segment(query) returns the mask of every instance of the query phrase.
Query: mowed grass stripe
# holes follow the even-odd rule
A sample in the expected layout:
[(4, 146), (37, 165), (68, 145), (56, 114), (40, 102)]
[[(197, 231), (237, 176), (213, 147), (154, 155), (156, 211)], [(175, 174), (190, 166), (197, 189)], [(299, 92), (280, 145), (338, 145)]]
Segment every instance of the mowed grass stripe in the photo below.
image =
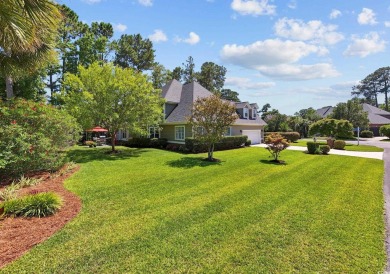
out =
[(49, 240), (34, 249), (14, 264), (2, 270), (20, 273), (33, 269), (39, 272), (76, 273), (151, 272), (232, 272), (237, 273), (260, 272), (329, 272), (343, 272), (382, 271), (385, 263), (383, 240), (384, 235), (382, 186), (383, 161), (350, 157), (308, 155), (294, 151), (284, 151), (281, 157), (289, 163), (283, 166), (267, 164), (268, 152), (259, 148), (247, 148), (237, 150), (218, 152), (214, 155), (224, 161), (219, 164), (209, 164), (199, 160), (206, 155), (185, 155), (152, 149), (148, 150), (125, 149), (118, 158), (106, 155), (102, 151), (77, 149), (71, 155), (82, 163), (82, 169), (66, 182), (66, 186), (81, 196), (83, 203), (82, 213), (62, 230)]

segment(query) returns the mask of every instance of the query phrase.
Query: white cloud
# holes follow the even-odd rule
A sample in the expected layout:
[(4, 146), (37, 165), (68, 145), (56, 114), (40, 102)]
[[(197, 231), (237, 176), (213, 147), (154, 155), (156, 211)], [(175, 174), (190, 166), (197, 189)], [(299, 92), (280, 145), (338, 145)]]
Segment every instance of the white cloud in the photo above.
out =
[(242, 15), (250, 15), (254, 16), (263, 15), (274, 15), (276, 10), (276, 6), (268, 4), (268, 0), (233, 0), (231, 4), (231, 8), (235, 11)]
[(101, 0), (82, 0), (85, 2), (89, 4), (93, 4), (101, 2)]
[(380, 39), (379, 34), (376, 32), (372, 32), (361, 38), (358, 36), (352, 36), (352, 44), (350, 44), (344, 52), (344, 55), (351, 56), (356, 56), (365, 57), (371, 54), (373, 54), (384, 51), (386, 47), (386, 43), (385, 41)]
[(200, 40), (200, 39), (199, 35), (194, 32), (190, 32), (188, 38), (184, 38), (176, 37), (175, 40), (176, 42), (180, 42), (187, 43), (191, 45), (193, 45), (197, 44)]
[(227, 77), (224, 84), (237, 87), (239, 89), (251, 90), (258, 89), (264, 89), (269, 88), (275, 86), (275, 82), (254, 82), (250, 79), (249, 78), (235, 77)]
[(138, 0), (138, 3), (144, 6), (149, 7), (147, 6), (152, 6), (153, 4), (153, 0)]
[(364, 8), (363, 8), (361, 13), (358, 15), (358, 19), (357, 19), (359, 24), (362, 25), (373, 25), (377, 24), (376, 17), (376, 16), (372, 9)]
[(329, 17), (331, 19), (335, 19), (340, 16), (342, 15), (341, 11), (336, 9), (333, 9), (330, 14)]
[(311, 41), (319, 43), (323, 43), (331, 45), (339, 42), (345, 38), (341, 33), (337, 32), (336, 33), (337, 27), (336, 25), (324, 25), (321, 21), (317, 20), (313, 20), (306, 23), (298, 19), (294, 19), (282, 18), (277, 21), (274, 26), (276, 35), (282, 37), (296, 40)]
[(385, 21), (384, 23), (385, 27), (390, 27), (390, 21)]
[(149, 35), (148, 38), (153, 42), (164, 42), (168, 40), (168, 39), (166, 35), (162, 30), (156, 29), (153, 34)]
[(113, 27), (115, 31), (122, 32), (126, 31), (127, 27), (126, 25), (119, 23), (118, 24), (114, 24)]
[(297, 4), (296, 0), (290, 0), (290, 2), (286, 5), (291, 9), (296, 9), (297, 8)]
[(283, 64), (275, 66), (261, 66), (257, 68), (263, 75), (282, 80), (288, 80), (292, 81), (301, 80), (307, 80), (324, 78), (335, 77), (341, 75), (337, 71), (331, 64), (325, 63), (320, 63), (312, 65), (299, 65)]
[(260, 66), (271, 66), (295, 62), (308, 55), (315, 53), (322, 56), (328, 52), (325, 48), (312, 45), (299, 41), (282, 41), (279, 39), (267, 39), (269, 40), (259, 41), (249, 45), (225, 45), (221, 51), (221, 58), (226, 62), (247, 68), (256, 69)]

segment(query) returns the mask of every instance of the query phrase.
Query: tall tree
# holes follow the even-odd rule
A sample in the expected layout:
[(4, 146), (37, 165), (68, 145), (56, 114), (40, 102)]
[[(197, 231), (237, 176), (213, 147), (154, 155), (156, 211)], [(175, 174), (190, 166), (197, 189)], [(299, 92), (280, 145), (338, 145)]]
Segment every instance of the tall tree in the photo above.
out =
[(230, 89), (222, 89), (221, 92), (221, 98), (227, 100), (235, 102), (240, 102), (240, 101), (239, 97), (238, 99), (239, 93)]
[(218, 65), (212, 62), (206, 62), (201, 65), (201, 70), (197, 75), (197, 81), (204, 87), (210, 91), (215, 94), (220, 94), (220, 92), (224, 85), (226, 72), (227, 71), (225, 67), (221, 66)]
[(322, 117), (318, 114), (316, 110), (311, 107), (310, 107), (306, 109), (302, 109), (295, 113), (294, 116), (289, 119), (289, 123), (291, 128), (296, 131), (297, 131), (302, 135), (305, 137), (308, 137), (309, 129), (310, 125), (315, 122), (322, 119)]
[(154, 88), (148, 80), (146, 75), (139, 73), (132, 69), (128, 68), (124, 69), (120, 67), (116, 67), (109, 63), (101, 64), (96, 62), (87, 68), (79, 67), (79, 75), (69, 74), (66, 75), (62, 91), (61, 98), (64, 102), (64, 108), (68, 110), (80, 123), (84, 129), (96, 125), (100, 125), (108, 129), (112, 140), (112, 151), (115, 152), (115, 145), (116, 133), (121, 129), (128, 129), (135, 134), (147, 134), (148, 126), (155, 125), (161, 121), (162, 117), (162, 108), (163, 102), (160, 96), (160, 90)]
[(171, 80), (172, 75), (173, 74), (162, 65), (158, 63), (156, 63), (155, 65), (154, 63), (153, 69), (150, 76), (150, 79), (153, 84), (154, 88), (159, 89), (161, 89), (167, 82)]
[(192, 56), (189, 56), (185, 63), (181, 64), (183, 65), (182, 73), (182, 77), (185, 84), (193, 82), (197, 80), (197, 76), (195, 70), (195, 64)]
[(234, 104), (223, 100), (218, 95), (213, 95), (209, 97), (199, 98), (193, 104), (191, 117), (189, 118), (189, 122), (192, 126), (194, 134), (194, 138), (208, 145), (208, 161), (214, 161), (213, 154), (214, 148), (214, 144), (222, 139), (229, 126), (235, 122), (238, 117), (236, 113), (236, 109)]
[(369, 123), (368, 114), (363, 108), (362, 104), (360, 102), (357, 98), (353, 98), (355, 99), (349, 100), (345, 103), (338, 103), (333, 110), (332, 115), (331, 113), (330, 118), (338, 119), (339, 120), (344, 119), (342, 120), (347, 120), (352, 123), (355, 128), (357, 127), (364, 128), (362, 129), (368, 128)]
[(52, 52), (52, 48), (54, 39), (60, 19), (60, 14), (55, 4), (48, 0), (2, 0), (0, 5), (0, 41), (0, 74), (5, 78), (7, 99), (14, 97), (13, 90), (13, 80), (24, 73), (21, 71), (26, 70), (35, 71), (44, 65)]
[(175, 67), (172, 72), (171, 78), (174, 79), (175, 79), (180, 82), (182, 77), (182, 68), (180, 67)]
[(152, 69), (154, 62), (155, 55), (152, 42), (148, 39), (143, 39), (140, 34), (130, 35), (124, 34), (115, 43), (115, 57), (114, 64), (120, 66), (124, 68), (133, 68), (139, 72), (148, 70)]

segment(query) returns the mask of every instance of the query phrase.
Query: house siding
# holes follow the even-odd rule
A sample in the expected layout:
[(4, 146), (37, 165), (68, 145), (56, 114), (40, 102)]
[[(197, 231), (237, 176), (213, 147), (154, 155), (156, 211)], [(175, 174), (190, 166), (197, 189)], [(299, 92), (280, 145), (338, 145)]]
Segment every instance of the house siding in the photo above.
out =
[(175, 126), (185, 126), (185, 138), (192, 137), (192, 128), (190, 125), (186, 124), (187, 125), (182, 124), (179, 124), (175, 125), (162, 125), (163, 129), (160, 134), (161, 138), (166, 138), (168, 141), (173, 143), (176, 142), (180, 143), (185, 141), (176, 141), (175, 138)]

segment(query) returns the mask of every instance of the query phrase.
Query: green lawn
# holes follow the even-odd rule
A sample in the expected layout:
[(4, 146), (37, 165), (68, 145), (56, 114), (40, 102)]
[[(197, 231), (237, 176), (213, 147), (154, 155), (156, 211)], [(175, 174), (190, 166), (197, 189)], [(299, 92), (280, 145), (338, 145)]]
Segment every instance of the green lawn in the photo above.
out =
[[(372, 152), (381, 152), (385, 151), (381, 148), (373, 146), (361, 144), (360, 145), (346, 144), (345, 149), (345, 150), (350, 151)], [(294, 146), (299, 146), (306, 147), (307, 142), (309, 141), (313, 141), (313, 139), (301, 139), (289, 145)], [(324, 140), (318, 140), (318, 143), (325, 145), (326, 145), (326, 141)]]
[(66, 187), (81, 197), (83, 205), (80, 215), (44, 243), (34, 248), (20, 259), (0, 271), (4, 273), (167, 273), (195, 272), (208, 273), (264, 273), (299, 272), (344, 273), (383, 272), (385, 264), (382, 179), (383, 181), (383, 162), (379, 160), (350, 157), (309, 155), (296, 151), (284, 151), (281, 157), (288, 165), (269, 164), (269, 153), (263, 148), (248, 148), (214, 153), (216, 158), (222, 159), (222, 163), (208, 163), (200, 160), (206, 155), (186, 155), (154, 149), (123, 149), (121, 155), (111, 156), (103, 153), (104, 149), (77, 148), (70, 152), (72, 158), (81, 164), (81, 170), (66, 181)]

